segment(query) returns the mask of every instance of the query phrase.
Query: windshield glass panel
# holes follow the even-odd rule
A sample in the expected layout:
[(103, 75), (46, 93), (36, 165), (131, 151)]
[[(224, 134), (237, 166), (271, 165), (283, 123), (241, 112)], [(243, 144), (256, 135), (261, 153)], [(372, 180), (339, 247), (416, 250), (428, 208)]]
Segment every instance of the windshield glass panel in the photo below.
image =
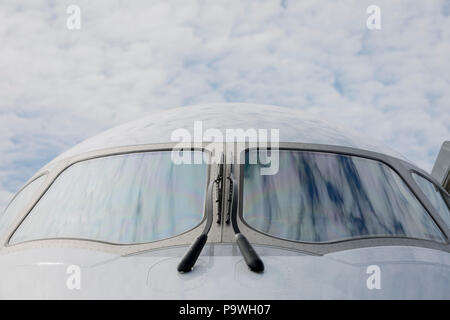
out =
[(45, 180), (46, 176), (45, 175), (36, 179), (23, 188), (15, 197), (4, 212), (0, 217), (0, 239), (7, 235), (4, 233), (11, 227), (17, 217), (21, 214), (26, 214), (22, 211), (25, 210), (27, 205), (29, 205), (32, 199), (36, 192)]
[(435, 209), (446, 224), (450, 227), (450, 210), (441, 193), (439, 189), (432, 183), (428, 180), (419, 175), (413, 173), (412, 175), (415, 181), (423, 192), (427, 197)]
[(244, 168), (243, 197), (243, 219), (250, 227), (267, 234), (284, 239), (303, 242), (328, 242), (361, 237), (380, 236), (408, 237), (433, 240), (444, 242), (444, 237), (432, 219), (402, 180), (390, 167), (380, 162), (364, 158), (328, 153), (279, 150), (279, 171), (274, 175), (260, 175), (262, 164), (249, 164), (248, 159), (256, 156), (249, 154), (256, 151), (247, 151)]
[[(161, 152), (136, 153), (98, 158), (77, 163), (69, 167), (59, 176), (30, 213), (11, 239), (11, 244), (31, 240), (50, 238), (71, 238), (95, 240), (119, 244), (132, 244), (149, 242), (169, 238), (194, 228), (202, 221), (207, 178), (207, 164), (175, 164), (171, 160), (171, 151)], [(202, 151), (185, 151), (193, 154)]]

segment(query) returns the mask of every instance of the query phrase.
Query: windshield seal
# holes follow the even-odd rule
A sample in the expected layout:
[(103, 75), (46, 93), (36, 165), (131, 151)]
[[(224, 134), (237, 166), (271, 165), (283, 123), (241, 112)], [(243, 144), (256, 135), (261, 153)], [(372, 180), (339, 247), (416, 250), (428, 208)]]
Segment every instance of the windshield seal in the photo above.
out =
[[(239, 171), (240, 195), (239, 218), (239, 222), (251, 231), (265, 236), (269, 238), (278, 240), (282, 243), (291, 243), (313, 248), (317, 248), (326, 246), (356, 242), (365, 242), (369, 243), (373, 242), (371, 246), (376, 244), (376, 240), (382, 240), (383, 245), (387, 245), (385, 240), (395, 243), (403, 243), (409, 240), (417, 247), (417, 243), (423, 243), (425, 247), (434, 246), (448, 250), (448, 241), (447, 230), (440, 219), (435, 219), (435, 216), (421, 198), (414, 186), (409, 180), (405, 179), (406, 173), (411, 169), (407, 169), (409, 164), (401, 160), (373, 152), (345, 147), (331, 146), (297, 143), (280, 143), (280, 147), (275, 149), (282, 151), (311, 152), (319, 153), (349, 156), (376, 161), (386, 166), (398, 176), (406, 188), (425, 211), (427, 215), (434, 223), (442, 237), (442, 242), (435, 238), (431, 239), (422, 238), (403, 235), (366, 235), (335, 239), (320, 242), (312, 241), (296, 240), (285, 238), (259, 230), (248, 223), (244, 217), (244, 207), (243, 203), (244, 199), (244, 158), (246, 153), (250, 151), (262, 149), (257, 147), (247, 147), (241, 149)], [(406, 168), (401, 168), (403, 163), (407, 164)]]
[[(21, 220), (10, 234), (4, 246), (6, 248), (43, 241), (77, 241), (100, 244), (118, 247), (130, 247), (163, 242), (169, 242), (173, 239), (185, 236), (197, 229), (205, 222), (206, 218), (205, 211), (207, 186), (210, 179), (211, 165), (205, 164), (205, 187), (203, 191), (202, 218), (195, 226), (172, 236), (150, 241), (130, 243), (120, 243), (105, 241), (100, 239), (96, 239), (80, 237), (44, 237), (16, 242), (12, 242), (13, 237), (45, 195), (46, 195), (61, 175), (74, 166), (87, 161), (113, 157), (116, 156), (124, 156), (138, 154), (144, 154), (162, 152), (173, 152), (174, 148), (167, 148), (159, 146), (153, 148), (148, 148), (129, 150), (128, 146), (126, 151), (102, 152), (98, 155), (91, 156), (91, 155), (82, 156), (72, 160), (67, 161), (63, 168), (54, 175), (44, 190), (40, 194), (38, 199), (34, 202), (32, 207), (28, 210)], [(184, 147), (175, 149), (177, 152), (182, 151), (198, 151), (211, 157), (211, 152), (205, 148), (199, 147)]]

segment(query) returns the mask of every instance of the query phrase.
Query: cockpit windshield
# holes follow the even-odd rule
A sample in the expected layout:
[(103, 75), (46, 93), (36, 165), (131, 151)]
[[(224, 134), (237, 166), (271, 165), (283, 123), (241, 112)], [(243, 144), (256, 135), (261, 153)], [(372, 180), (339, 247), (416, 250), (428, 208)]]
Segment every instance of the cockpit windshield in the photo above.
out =
[[(171, 159), (171, 151), (159, 151), (157, 152), (135, 153), (97, 158), (76, 163), (62, 172), (19, 227), (11, 239), (10, 243), (49, 238), (70, 238), (94, 240), (118, 244), (130, 244), (143, 243), (165, 239), (178, 235), (199, 225), (203, 218), (207, 178), (207, 164), (175, 164)], [(203, 153), (200, 151), (182, 151), (193, 153)]]
[[(273, 175), (261, 175), (260, 164), (249, 164), (248, 160), (244, 166), (243, 197), (242, 217), (248, 226), (261, 232), (283, 239), (302, 242), (330, 242), (355, 238), (380, 236), (417, 238), (445, 242), (443, 235), (430, 216), (397, 173), (384, 163), (360, 157), (329, 153), (289, 150), (279, 150), (279, 171)], [(252, 150), (245, 153), (247, 159), (255, 156)]]

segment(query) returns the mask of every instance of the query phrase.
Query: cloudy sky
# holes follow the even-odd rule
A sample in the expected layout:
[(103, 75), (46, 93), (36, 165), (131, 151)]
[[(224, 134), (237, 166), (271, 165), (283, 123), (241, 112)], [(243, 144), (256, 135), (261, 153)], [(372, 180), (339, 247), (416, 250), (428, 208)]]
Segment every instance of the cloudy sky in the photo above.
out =
[[(325, 117), (329, 120), (362, 132), (389, 145), (426, 170), (431, 169), (441, 143), (450, 138), (450, 0), (386, 1), (373, 0), (319, 1), (315, 0), (251, 1), (235, 0), (133, 1), (21, 1), (0, 0), (0, 208), (4, 207), (14, 192), (38, 169), (61, 152), (90, 136), (121, 123), (138, 118), (153, 111), (191, 104), (217, 102), (249, 102), (279, 105), (299, 109)], [(372, 4), (381, 7), (381, 30), (370, 30), (366, 27), (367, 7)], [(68, 5), (78, 5), (81, 10), (81, 30), (67, 30)]]

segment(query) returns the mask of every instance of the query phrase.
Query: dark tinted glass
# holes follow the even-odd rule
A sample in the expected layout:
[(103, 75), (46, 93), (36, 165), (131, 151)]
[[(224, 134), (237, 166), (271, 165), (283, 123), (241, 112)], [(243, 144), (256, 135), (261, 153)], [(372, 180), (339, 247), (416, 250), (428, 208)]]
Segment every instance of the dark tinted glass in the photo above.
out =
[[(249, 226), (262, 232), (285, 239), (308, 242), (327, 242), (360, 237), (383, 236), (408, 237), (444, 241), (443, 236), (434, 222), (400, 177), (388, 166), (380, 162), (358, 157), (326, 153), (294, 151), (279, 151), (279, 172), (274, 175), (260, 175), (260, 164), (246, 164), (244, 168), (243, 218)], [(247, 152), (247, 158), (251, 155)]]
[(444, 199), (443, 195), (438, 188), (434, 187), (436, 186), (428, 180), (419, 175), (413, 173), (412, 176), (423, 192), (427, 197), (438, 213), (450, 228), (450, 211), (448, 205)]

